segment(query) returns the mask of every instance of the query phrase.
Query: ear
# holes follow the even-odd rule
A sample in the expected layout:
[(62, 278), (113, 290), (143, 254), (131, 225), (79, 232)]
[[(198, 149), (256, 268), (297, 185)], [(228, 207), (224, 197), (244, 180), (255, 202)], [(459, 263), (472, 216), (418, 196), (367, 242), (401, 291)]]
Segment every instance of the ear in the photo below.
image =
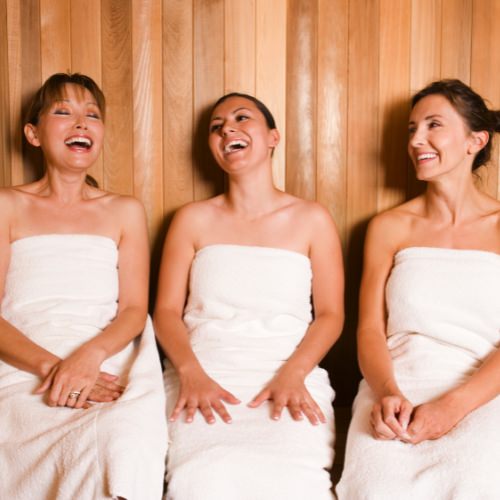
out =
[(29, 123), (24, 126), (24, 133), (27, 140), (30, 144), (36, 147), (40, 147), (40, 142), (37, 135), (37, 128), (33, 124)]
[(269, 147), (273, 149), (279, 144), (280, 140), (280, 135), (278, 130), (276, 129), (271, 129), (269, 132)]
[(486, 131), (472, 131), (471, 134), (471, 141), (468, 150), (468, 154), (476, 154), (482, 149), (486, 146), (489, 140), (489, 133)]

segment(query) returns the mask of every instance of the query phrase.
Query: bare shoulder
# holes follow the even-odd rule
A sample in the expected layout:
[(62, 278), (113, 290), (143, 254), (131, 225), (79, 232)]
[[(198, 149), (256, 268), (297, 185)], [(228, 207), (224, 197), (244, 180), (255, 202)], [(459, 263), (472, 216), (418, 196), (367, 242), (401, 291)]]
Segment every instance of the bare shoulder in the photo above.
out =
[(295, 197), (291, 197), (290, 203), (288, 207), (293, 217), (294, 221), (311, 228), (314, 231), (326, 227), (335, 228), (335, 223), (329, 211), (324, 206), (317, 202), (302, 199)]
[(0, 218), (4, 221), (10, 218), (14, 213), (20, 201), (20, 197), (22, 196), (16, 189), (9, 187), (10, 188), (5, 187), (0, 189)]
[(112, 209), (114, 213), (118, 214), (120, 217), (141, 216), (145, 214), (144, 205), (136, 198), (129, 195), (118, 195), (118, 194), (102, 192), (101, 198), (100, 199), (103, 204), (108, 206), (106, 208)]

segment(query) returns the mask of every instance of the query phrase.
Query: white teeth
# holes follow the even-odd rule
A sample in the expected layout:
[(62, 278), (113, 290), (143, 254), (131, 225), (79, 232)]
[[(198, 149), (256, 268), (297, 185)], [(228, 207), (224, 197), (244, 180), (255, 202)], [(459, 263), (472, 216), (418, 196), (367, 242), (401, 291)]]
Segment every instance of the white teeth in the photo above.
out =
[(76, 136), (70, 138), (65, 141), (65, 144), (70, 146), (71, 145), (77, 144), (87, 146), (85, 147), (89, 147), (92, 145), (92, 141), (89, 138), (80, 136)]
[(419, 160), (430, 159), (437, 157), (438, 156), (434, 153), (425, 153), (417, 156), (418, 161)]
[(225, 145), (224, 149), (224, 153), (230, 153), (234, 151), (239, 150), (246, 148), (248, 145), (247, 141), (241, 140), (235, 140)]

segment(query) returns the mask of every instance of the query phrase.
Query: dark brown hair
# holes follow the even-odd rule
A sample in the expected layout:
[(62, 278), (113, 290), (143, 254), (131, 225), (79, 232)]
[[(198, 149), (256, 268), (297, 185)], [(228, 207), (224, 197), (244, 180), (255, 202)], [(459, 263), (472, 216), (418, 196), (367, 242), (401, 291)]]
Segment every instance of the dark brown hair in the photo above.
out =
[(444, 96), (462, 117), (467, 125), (470, 131), (486, 131), (489, 135), (489, 139), (487, 143), (476, 155), (473, 162), (472, 171), (489, 162), (491, 154), (493, 136), (495, 132), (500, 132), (500, 111), (489, 110), (483, 98), (468, 86), (458, 79), (445, 79), (431, 83), (412, 97), (412, 108), (422, 99), (427, 96), (436, 94)]

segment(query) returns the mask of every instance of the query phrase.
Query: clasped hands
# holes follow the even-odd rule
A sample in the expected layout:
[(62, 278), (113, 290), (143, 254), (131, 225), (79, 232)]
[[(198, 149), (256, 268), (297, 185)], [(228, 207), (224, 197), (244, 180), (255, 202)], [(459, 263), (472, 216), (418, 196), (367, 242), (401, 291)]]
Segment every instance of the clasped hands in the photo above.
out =
[(426, 440), (435, 440), (447, 433), (465, 416), (458, 405), (454, 404), (453, 398), (446, 395), (415, 407), (403, 395), (392, 395), (383, 397), (379, 402), (373, 405), (370, 419), (374, 437), (383, 440), (399, 440), (407, 443), (416, 444)]
[(48, 406), (64, 406), (75, 409), (88, 409), (96, 402), (108, 402), (119, 399), (125, 388), (117, 383), (118, 377), (109, 373), (99, 370), (103, 360), (98, 355), (94, 355), (84, 349), (77, 350), (65, 359), (60, 359), (42, 374), (42, 384), (35, 390), (35, 394), (42, 394), (46, 393)]
[[(170, 422), (177, 420), (183, 410), (186, 410), (185, 421), (191, 423), (197, 410), (201, 412), (207, 423), (212, 424), (216, 422), (214, 411), (226, 423), (230, 423), (232, 419), (223, 402), (234, 405), (242, 402), (203, 372), (180, 377), (180, 392), (175, 406), (169, 418)], [(313, 399), (305, 386), (303, 377), (284, 372), (280, 372), (246, 405), (250, 408), (256, 408), (262, 405), (266, 400), (272, 400), (273, 404), (270, 417), (274, 420), (279, 420), (282, 414), (283, 409), (287, 408), (293, 420), (301, 420), (305, 417), (314, 425), (326, 422), (326, 418), (317, 404)]]

